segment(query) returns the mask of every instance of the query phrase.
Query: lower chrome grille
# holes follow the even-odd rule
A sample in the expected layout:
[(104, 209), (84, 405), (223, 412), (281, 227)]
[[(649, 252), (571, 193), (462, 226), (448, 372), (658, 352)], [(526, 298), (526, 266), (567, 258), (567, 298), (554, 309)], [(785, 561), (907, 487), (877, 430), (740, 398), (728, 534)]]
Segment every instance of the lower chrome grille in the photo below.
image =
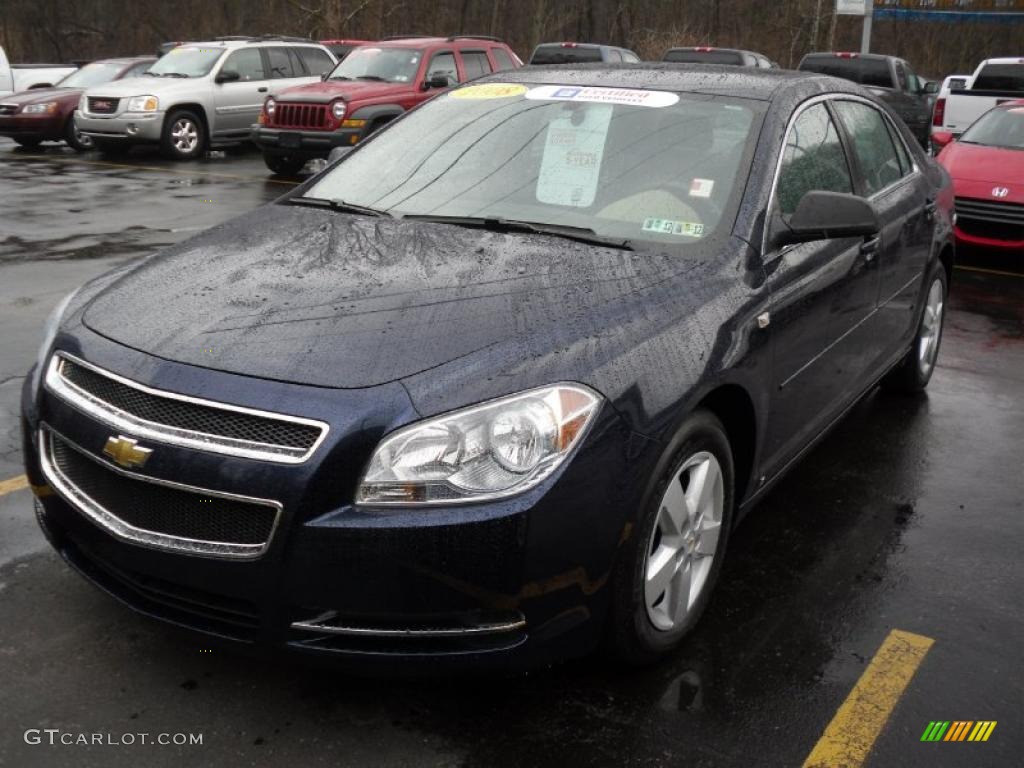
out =
[(278, 502), (212, 491), (125, 472), (87, 453), (44, 426), (40, 431), (42, 468), (52, 486), (73, 506), (119, 538), (147, 546), (195, 555), (232, 558), (257, 558), (267, 549), (282, 508)]

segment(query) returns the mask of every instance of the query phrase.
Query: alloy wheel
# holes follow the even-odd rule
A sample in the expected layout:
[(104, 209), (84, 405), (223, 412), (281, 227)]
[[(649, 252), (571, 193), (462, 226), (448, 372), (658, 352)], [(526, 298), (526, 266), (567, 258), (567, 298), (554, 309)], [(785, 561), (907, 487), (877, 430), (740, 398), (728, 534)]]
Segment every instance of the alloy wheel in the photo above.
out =
[(930, 287), (922, 318), (918, 341), (918, 363), (922, 374), (927, 377), (935, 363), (938, 351), (943, 319), (944, 307), (943, 286), (941, 280), (935, 279)]
[(172, 144), (177, 151), (182, 154), (189, 154), (193, 152), (199, 140), (199, 129), (195, 122), (187, 118), (179, 118), (173, 124), (170, 132)]
[(644, 564), (644, 597), (648, 617), (656, 629), (670, 631), (684, 624), (704, 591), (720, 541), (725, 496), (723, 474), (718, 460), (711, 452), (701, 451), (685, 460), (667, 486), (658, 507), (657, 518), (649, 541)]

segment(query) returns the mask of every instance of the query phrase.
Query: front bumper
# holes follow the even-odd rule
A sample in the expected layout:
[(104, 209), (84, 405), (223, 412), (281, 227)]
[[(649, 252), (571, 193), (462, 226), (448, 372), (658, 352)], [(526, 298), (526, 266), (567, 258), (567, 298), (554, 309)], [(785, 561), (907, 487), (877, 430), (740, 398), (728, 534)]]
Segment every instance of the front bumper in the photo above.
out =
[(1024, 253), (1024, 239), (1017, 239), (1009, 240), (986, 236), (977, 232), (973, 233), (966, 231), (958, 225), (954, 230), (957, 244), (987, 249), (1005, 251), (1009, 254), (1019, 256)]
[(78, 132), (96, 139), (116, 141), (127, 143), (143, 142), (149, 143), (159, 142), (162, 134), (164, 112), (142, 113), (124, 113), (109, 116), (88, 114), (77, 111), (74, 118)]
[[(273, 403), (275, 411), (302, 416), (332, 414), (328, 437), (307, 462), (283, 466), (145, 441), (156, 450), (140, 475), (277, 500), (283, 505), (279, 524), (262, 557), (243, 561), (170, 552), (119, 539), (89, 518), (42, 473), (39, 429), (49, 427), (102, 460), (102, 446), (115, 430), (44, 390), (37, 398), (27, 377), (22, 415), (26, 472), (36, 490), (39, 521), (53, 545), (71, 565), (96, 584), (139, 612), (218, 640), (262, 652), (297, 652), (365, 665), (371, 662), (402, 668), (430, 662), (528, 667), (589, 651), (599, 640), (607, 607), (608, 580), (634, 490), (626, 472), (628, 432), (617, 415), (606, 407), (577, 455), (542, 486), (508, 501), (440, 509), (372, 511), (351, 504), (360, 471), (381, 433), (416, 417), (403, 388), (396, 383), (367, 390), (331, 391), (250, 379), (157, 360), (115, 345), (83, 330), (69, 350), (77, 356), (146, 385), (253, 407)], [(610, 462), (619, 462), (623, 473), (608, 472)]]
[(43, 140), (58, 140), (63, 138), (66, 116), (58, 112), (53, 114), (33, 115), (20, 115), (0, 116), (0, 136), (16, 139)]
[(332, 149), (340, 146), (349, 147), (358, 143), (363, 136), (365, 129), (361, 128), (341, 129), (334, 131), (326, 131), (268, 128), (260, 124), (253, 124), (251, 131), (251, 140), (265, 152), (307, 158), (327, 157)]

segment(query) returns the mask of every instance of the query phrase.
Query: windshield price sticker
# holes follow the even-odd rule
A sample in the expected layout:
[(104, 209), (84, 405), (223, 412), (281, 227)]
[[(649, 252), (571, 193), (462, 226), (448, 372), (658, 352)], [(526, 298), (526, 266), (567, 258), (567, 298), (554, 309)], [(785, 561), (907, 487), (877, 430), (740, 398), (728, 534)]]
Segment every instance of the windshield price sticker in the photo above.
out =
[(648, 218), (644, 220), (642, 227), (643, 231), (669, 235), (695, 237), (700, 237), (704, 235), (705, 229), (704, 225), (700, 223), (676, 221), (656, 218)]
[(679, 102), (679, 95), (669, 92), (619, 88), (554, 86), (548, 85), (530, 89), (524, 97), (531, 100), (547, 100), (614, 104), (660, 108), (674, 105)]
[(579, 108), (554, 118), (549, 123), (543, 157), (537, 182), (536, 197), (539, 202), (563, 206), (587, 207), (593, 204), (596, 196), (605, 143), (613, 111), (611, 106)]
[(714, 184), (714, 180), (696, 178), (692, 180), (689, 192), (690, 197), (706, 198), (710, 198), (713, 192)]
[(455, 90), (451, 94), (452, 98), (465, 99), (493, 99), (520, 96), (527, 92), (526, 86), (519, 84), (493, 83), (474, 85)]

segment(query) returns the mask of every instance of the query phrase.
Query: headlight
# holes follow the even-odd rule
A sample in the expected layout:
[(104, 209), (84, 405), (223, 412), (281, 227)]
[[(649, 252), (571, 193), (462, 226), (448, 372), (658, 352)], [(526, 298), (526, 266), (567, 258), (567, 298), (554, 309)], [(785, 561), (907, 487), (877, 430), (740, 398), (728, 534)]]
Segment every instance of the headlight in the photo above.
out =
[(22, 110), (22, 114), (50, 114), (56, 111), (58, 105), (57, 102), (46, 102), (26, 105)]
[(276, 101), (272, 98), (268, 98), (265, 103), (264, 106), (265, 113), (269, 116), (273, 116), (276, 108)]
[(346, 110), (346, 103), (343, 101), (337, 101), (332, 104), (332, 114), (336, 120), (340, 120), (344, 117)]
[(156, 96), (148, 95), (142, 95), (129, 98), (127, 104), (126, 111), (131, 112), (152, 112), (158, 109), (159, 102)]
[(383, 440), (374, 453), (357, 489), (356, 503), (411, 505), (474, 502), (512, 496), (535, 486), (552, 473), (568, 458), (587, 430), (600, 405), (601, 397), (583, 385), (562, 384), (516, 394), (430, 419), (399, 430)]
[(38, 388), (38, 383), (41, 379), (45, 365), (55, 338), (60, 327), (66, 310), (71, 301), (80, 289), (75, 289), (63, 298), (52, 311), (45, 322), (42, 342), (38, 351), (34, 376), (33, 391)]

